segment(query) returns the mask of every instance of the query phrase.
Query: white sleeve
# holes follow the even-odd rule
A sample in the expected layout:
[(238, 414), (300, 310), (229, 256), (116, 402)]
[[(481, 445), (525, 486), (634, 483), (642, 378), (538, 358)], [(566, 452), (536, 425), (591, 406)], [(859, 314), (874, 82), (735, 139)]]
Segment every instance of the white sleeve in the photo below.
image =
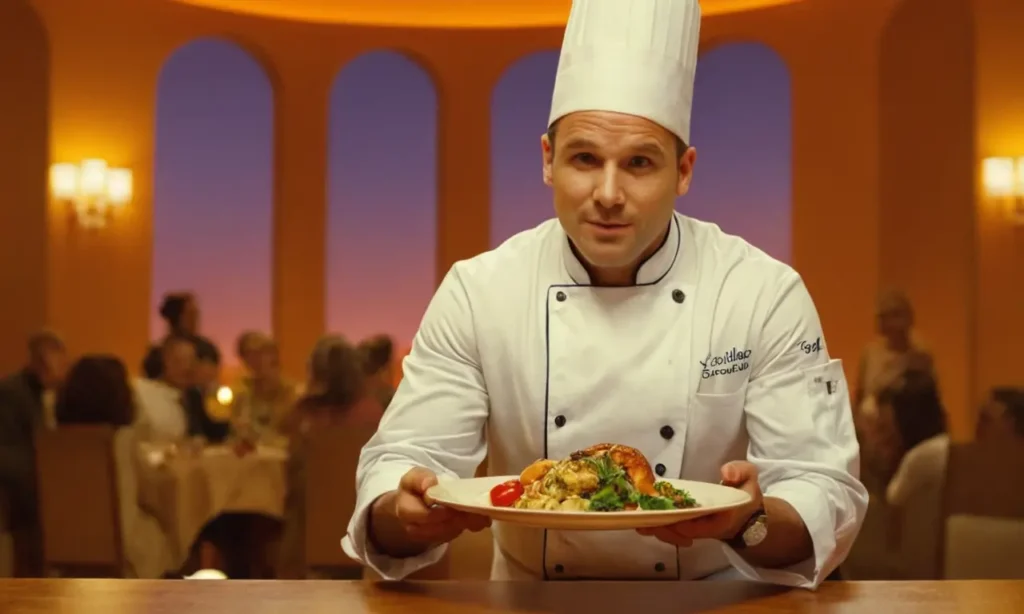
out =
[(372, 568), (385, 579), (397, 580), (440, 561), (447, 547), (441, 546), (415, 557), (395, 559), (376, 552), (366, 536), (370, 505), (383, 494), (396, 489), (403, 474), (415, 466), (433, 470), (440, 477), (472, 477), (486, 454), (485, 426), (489, 412), (488, 396), (482, 373), (476, 344), (473, 311), (456, 264), (443, 280), (428, 307), (409, 353), (403, 363), (403, 378), (374, 435), (362, 450), (356, 475), (357, 501), (342, 546), (347, 555)]
[(755, 580), (814, 590), (846, 558), (865, 516), (869, 495), (859, 479), (859, 448), (853, 425), (850, 398), (841, 361), (830, 359), (815, 306), (803, 282), (796, 273), (790, 270), (764, 321), (745, 401), (746, 424), (749, 436), (748, 460), (758, 467), (763, 495), (787, 501), (801, 517), (813, 541), (814, 557), (787, 569), (756, 569), (731, 548), (724, 548), (732, 564), (743, 574)]

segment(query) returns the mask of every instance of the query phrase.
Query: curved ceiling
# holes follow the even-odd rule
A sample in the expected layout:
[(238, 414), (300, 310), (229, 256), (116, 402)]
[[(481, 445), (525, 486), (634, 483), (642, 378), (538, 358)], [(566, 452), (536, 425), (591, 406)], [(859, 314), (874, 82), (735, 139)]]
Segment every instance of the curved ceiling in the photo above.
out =
[[(272, 18), (324, 23), (405, 27), (459, 28), (519, 27), (539, 27), (564, 25), (572, 0), (174, 0), (182, 3), (231, 12), (249, 14)], [(803, 0), (700, 0), (704, 16), (743, 11), (796, 2)]]

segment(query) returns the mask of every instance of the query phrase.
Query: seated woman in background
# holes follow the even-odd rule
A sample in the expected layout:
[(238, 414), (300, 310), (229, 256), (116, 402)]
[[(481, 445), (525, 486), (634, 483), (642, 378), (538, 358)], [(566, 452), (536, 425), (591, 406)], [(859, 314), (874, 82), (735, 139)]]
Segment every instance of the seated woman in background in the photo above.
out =
[[(912, 447), (903, 458), (895, 475), (888, 485), (887, 496), (889, 503), (901, 505), (921, 491), (938, 487), (944, 481), (950, 444), (950, 439), (944, 430)], [(992, 390), (989, 397), (980, 409), (974, 437), (975, 441), (997, 443), (1014, 440), (1024, 443), (1024, 389), (1012, 387), (999, 387)]]
[(268, 337), (260, 336), (253, 341), (253, 346), (249, 348), (252, 372), (240, 382), (234, 390), (232, 426), (235, 435), (243, 439), (254, 439), (266, 442), (277, 441), (287, 428), (289, 417), (295, 407), (299, 389), (296, 384), (281, 373), (278, 345)]
[(354, 426), (376, 426), (383, 412), (381, 405), (368, 388), (361, 358), (356, 349), (340, 336), (324, 336), (316, 343), (309, 360), (309, 381), (305, 394), (299, 400), (290, 418), (286, 432), (290, 437), (290, 454), (288, 464), (288, 491), (285, 504), (284, 533), (281, 540), (278, 567), (278, 578), (299, 578), (304, 576), (305, 513), (307, 447), (309, 434), (330, 426), (349, 425)]
[(175, 567), (167, 538), (156, 518), (139, 507), (137, 500), (136, 452), (138, 448), (137, 434), (134, 422), (135, 410), (132, 390), (124, 364), (117, 357), (101, 355), (88, 355), (81, 358), (69, 371), (65, 384), (58, 396), (56, 406), (56, 417), (59, 426), (78, 425), (109, 425), (117, 428), (114, 441), (114, 451), (121, 521), (122, 544), (125, 560), (124, 576), (128, 578), (159, 578), (167, 571)]

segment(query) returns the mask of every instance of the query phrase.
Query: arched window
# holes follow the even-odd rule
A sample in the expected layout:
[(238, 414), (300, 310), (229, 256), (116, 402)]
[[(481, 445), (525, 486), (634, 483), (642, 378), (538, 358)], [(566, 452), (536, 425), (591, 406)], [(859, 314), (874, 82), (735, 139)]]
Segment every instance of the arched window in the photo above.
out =
[(490, 244), (494, 248), (513, 235), (533, 227), (554, 216), (551, 191), (542, 181), (541, 169), (542, 165), (540, 138), (547, 126), (559, 54), (558, 49), (534, 53), (523, 58), (509, 68), (495, 87), (492, 97), (492, 127), (491, 150), (492, 178)]
[(392, 336), (398, 348), (409, 346), (435, 288), (436, 212), (436, 139), (437, 107), (436, 94), (432, 78), (415, 62), (398, 52), (380, 51), (362, 55), (345, 66), (337, 76), (330, 96), (329, 173), (329, 205), (327, 239), (327, 329), (344, 335), (353, 342), (381, 332)]
[(164, 293), (188, 290), (196, 295), (201, 310), (200, 331), (218, 344), (227, 363), (235, 361), (233, 349), (236, 336), (243, 330), (253, 329), (271, 332), (271, 265), (273, 182), (273, 89), (264, 68), (244, 50), (231, 42), (205, 38), (181, 48), (166, 61), (158, 84), (154, 210), (154, 238), (151, 337), (160, 338), (166, 329), (157, 312)]
[(697, 149), (697, 160), (690, 192), (678, 201), (677, 208), (686, 215), (718, 224), (724, 231), (739, 235), (776, 258), (789, 262), (791, 251), (791, 97), (788, 70), (782, 58), (771, 48), (757, 43), (734, 43), (711, 49), (700, 56), (697, 67), (691, 135), (691, 144)]

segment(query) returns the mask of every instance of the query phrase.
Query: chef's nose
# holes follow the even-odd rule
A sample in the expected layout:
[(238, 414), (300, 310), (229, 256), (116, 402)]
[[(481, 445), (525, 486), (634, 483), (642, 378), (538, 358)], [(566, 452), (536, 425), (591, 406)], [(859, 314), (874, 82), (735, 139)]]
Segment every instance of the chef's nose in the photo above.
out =
[(598, 185), (595, 188), (593, 197), (595, 202), (600, 206), (606, 208), (612, 208), (624, 204), (624, 195), (621, 184), (619, 173), (619, 168), (613, 164), (608, 164), (599, 175)]

